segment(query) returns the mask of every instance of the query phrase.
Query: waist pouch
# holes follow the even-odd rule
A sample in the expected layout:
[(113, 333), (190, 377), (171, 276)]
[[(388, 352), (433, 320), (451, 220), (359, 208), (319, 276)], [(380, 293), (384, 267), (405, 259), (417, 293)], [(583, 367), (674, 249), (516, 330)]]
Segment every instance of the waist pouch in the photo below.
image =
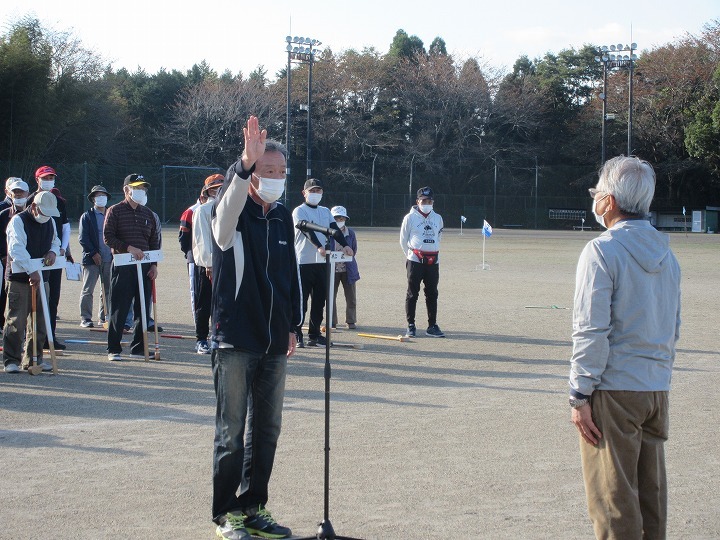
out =
[(437, 263), (439, 256), (439, 252), (424, 252), (420, 250), (412, 249), (413, 253), (419, 260), (421, 264), (428, 265), (432, 265)]

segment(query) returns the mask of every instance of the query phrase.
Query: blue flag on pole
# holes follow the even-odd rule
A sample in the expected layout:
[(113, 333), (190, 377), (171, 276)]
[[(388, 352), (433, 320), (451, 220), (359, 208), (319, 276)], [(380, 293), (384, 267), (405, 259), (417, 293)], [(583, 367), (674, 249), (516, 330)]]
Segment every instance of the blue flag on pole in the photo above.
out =
[(485, 220), (484, 219), (483, 229), (482, 227), (482, 232), (485, 237), (490, 237), (492, 234), (492, 228), (490, 224)]

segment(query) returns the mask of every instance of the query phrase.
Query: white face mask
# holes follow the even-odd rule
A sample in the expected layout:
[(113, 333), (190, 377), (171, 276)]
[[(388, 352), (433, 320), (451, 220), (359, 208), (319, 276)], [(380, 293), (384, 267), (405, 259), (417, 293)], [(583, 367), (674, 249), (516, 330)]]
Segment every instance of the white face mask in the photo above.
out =
[(27, 197), (23, 198), (15, 198), (13, 199), (13, 203), (16, 207), (23, 208), (25, 207), (27, 201)]
[(132, 189), (130, 195), (131, 199), (138, 204), (142, 206), (145, 206), (147, 202), (147, 192), (141, 189)]
[(426, 214), (429, 214), (432, 210), (433, 209), (433, 205), (423, 204), (417, 206), (422, 213)]
[(41, 178), (40, 183), (41, 189), (44, 191), (49, 191), (53, 189), (55, 185), (55, 180), (42, 180)]
[(105, 196), (97, 195), (94, 200), (95, 206), (100, 207), (98, 208), (103, 208), (106, 206), (107, 202), (107, 196)]
[(345, 226), (346, 220), (336, 220), (336, 223), (339, 228), (343, 228)]
[[(607, 228), (607, 227), (604, 221), (604, 216), (607, 212), (607, 211), (601, 215), (596, 214), (596, 206), (598, 201), (594, 200), (593, 199), (592, 212), (598, 224), (602, 226), (603, 228)], [(599, 200), (602, 200), (606, 197), (604, 197)]]
[(306, 202), (311, 205), (313, 206), (317, 206), (320, 202), (322, 199), (322, 193), (317, 193), (311, 192), (306, 194)]
[(285, 178), (279, 179), (266, 178), (255, 175), (258, 180), (259, 184), (257, 188), (254, 188), (258, 196), (265, 202), (269, 204), (278, 200), (284, 192), (285, 186)]
[(49, 221), (50, 220), (50, 216), (46, 216), (42, 214), (37, 214), (39, 215), (34, 215), (34, 218), (38, 223), (43, 224)]

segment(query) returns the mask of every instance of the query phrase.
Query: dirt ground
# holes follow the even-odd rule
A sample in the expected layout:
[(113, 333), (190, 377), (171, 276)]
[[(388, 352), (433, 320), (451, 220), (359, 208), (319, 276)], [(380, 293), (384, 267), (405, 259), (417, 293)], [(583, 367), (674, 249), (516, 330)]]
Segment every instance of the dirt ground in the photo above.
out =
[[(422, 335), (408, 343), (358, 337), (359, 331), (396, 336), (404, 330), (404, 264), (395, 229), (359, 229), (359, 330), (334, 333), (335, 342), (363, 344), (365, 349), (332, 348), (330, 517), (337, 535), (371, 539), (437, 539), (444, 538), (581, 539), (593, 537), (585, 506), (576, 431), (569, 421), (567, 382), (575, 264), (583, 245), (597, 233), (499, 230), (486, 242), (485, 262), (490, 268), (482, 270), (482, 236), (478, 230), (446, 230), (443, 241), (438, 322), (448, 338), (434, 339)], [(0, 539), (214, 538), (210, 509), (214, 400), (209, 357), (193, 354), (194, 340), (161, 338), (162, 362), (108, 362), (103, 344), (70, 344), (61, 359), (59, 376), (0, 375), (0, 446), (2, 451)], [(670, 240), (683, 270), (683, 321), (671, 396), (671, 434), (666, 447), (669, 484), (669, 538), (720, 539), (720, 443), (715, 402), (719, 383), (718, 310), (720, 235), (672, 234)], [(323, 518), (324, 349), (303, 349), (289, 363), (283, 432), (279, 444), (269, 506), (276, 518), (300, 536), (315, 536), (317, 522)], [(193, 336), (185, 267), (173, 227), (165, 230), (165, 261), (160, 267), (158, 319), (166, 333)], [(58, 329), (60, 339), (104, 340), (104, 334), (79, 328), (79, 283), (64, 281)], [(418, 322), (422, 324), (426, 308), (419, 302)]]

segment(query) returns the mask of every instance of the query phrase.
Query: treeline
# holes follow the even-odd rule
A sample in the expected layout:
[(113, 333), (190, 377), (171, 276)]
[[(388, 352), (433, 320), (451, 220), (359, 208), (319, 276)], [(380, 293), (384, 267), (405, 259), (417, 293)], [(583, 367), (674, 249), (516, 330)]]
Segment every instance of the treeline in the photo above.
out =
[[(510, 72), (502, 72), (477, 58), (459, 59), (447, 54), (445, 42), (437, 37), (427, 49), (420, 39), (399, 29), (385, 55), (373, 48), (336, 53), (325, 48), (312, 67), (312, 169), (337, 191), (369, 190), (373, 163), (376, 194), (407, 193), (411, 170), (417, 185), (431, 183), (438, 193), (473, 196), (500, 193), (533, 196), (538, 173), (544, 195), (579, 195), (594, 182), (600, 159), (602, 65), (596, 61), (596, 45), (546, 54), (541, 58), (519, 57)], [(30, 178), (37, 165), (92, 163), (125, 174), (130, 166), (180, 165), (225, 168), (241, 151), (243, 124), (251, 113), (259, 116), (273, 138), (285, 139), (287, 70), (270, 77), (261, 66), (249, 75), (214, 72), (204, 60), (186, 72), (162, 70), (155, 74), (112, 69), (71, 32), (44, 28), (34, 17), (13, 22), (0, 42), (0, 173)], [(634, 71), (633, 153), (651, 161), (658, 172), (658, 197), (673, 205), (720, 204), (720, 20), (714, 20), (701, 32), (641, 53)], [(307, 64), (292, 65), (291, 144), (294, 177), (305, 178)], [(607, 126), (607, 157), (627, 152), (628, 70), (613, 70), (608, 77), (608, 111), (616, 116)]]

